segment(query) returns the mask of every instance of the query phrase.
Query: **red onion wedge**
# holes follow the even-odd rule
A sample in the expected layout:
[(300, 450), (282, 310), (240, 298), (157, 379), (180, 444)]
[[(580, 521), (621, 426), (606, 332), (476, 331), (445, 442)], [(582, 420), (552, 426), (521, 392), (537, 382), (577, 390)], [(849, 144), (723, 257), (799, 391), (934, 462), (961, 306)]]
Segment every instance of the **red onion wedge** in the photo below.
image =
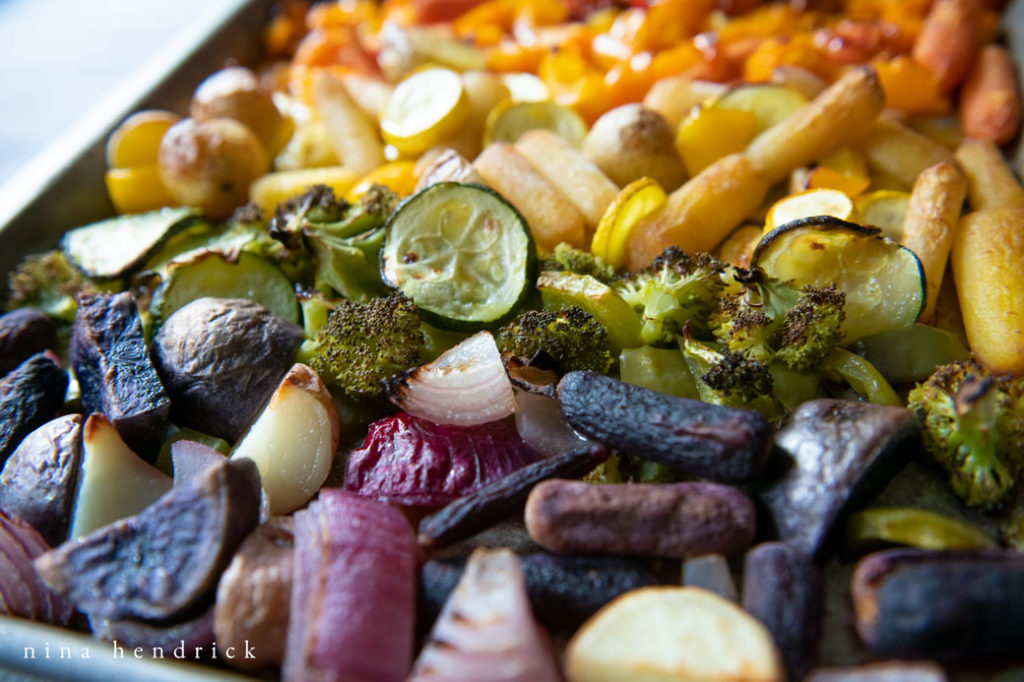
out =
[(471, 427), (442, 426), (401, 412), (372, 423), (365, 441), (349, 455), (344, 488), (363, 496), (402, 506), (442, 506), (491, 482), (500, 479), (530, 463), (544, 457), (524, 443), (511, 420), (506, 419)]
[(518, 558), (508, 549), (494, 551), (478, 550), (472, 555), (463, 575), (454, 591), (447, 601), (414, 667), (410, 682), (555, 682), (561, 679), (546, 634), (535, 622), (525, 589), (523, 574)]
[(33, 564), (33, 559), (48, 551), (49, 547), (38, 532), (29, 525), (0, 511), (0, 614), (8, 615), (62, 625), (67, 623), (73, 613), (70, 604), (47, 587), (38, 574)]
[(437, 424), (467, 426), (479, 425), (501, 419), (513, 413), (516, 407), (511, 383), (507, 375), (499, 352), (491, 334), (485, 330), (472, 336), (447, 351), (432, 362), (412, 371), (399, 382), (391, 397), (392, 402), (409, 413)]
[(409, 672), (414, 638), (416, 547), (411, 529), (399, 510), (337, 489), (324, 488), (307, 509), (294, 513), (295, 574), (291, 597), (289, 624), (283, 670), (284, 682), (348, 680), (372, 680), (382, 682), (402, 682)]

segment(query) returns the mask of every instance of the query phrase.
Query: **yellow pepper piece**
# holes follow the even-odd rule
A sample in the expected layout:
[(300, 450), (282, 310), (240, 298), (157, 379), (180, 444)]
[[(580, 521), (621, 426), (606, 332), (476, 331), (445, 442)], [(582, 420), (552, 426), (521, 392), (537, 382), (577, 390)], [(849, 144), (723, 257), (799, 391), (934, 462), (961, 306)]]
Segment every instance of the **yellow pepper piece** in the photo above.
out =
[(661, 186), (654, 180), (645, 176), (631, 183), (621, 190), (606, 210), (595, 232), (591, 245), (591, 253), (600, 257), (617, 269), (625, 268), (628, 257), (627, 247), (632, 230), (645, 217), (665, 204), (667, 195)]
[(414, 172), (416, 165), (415, 161), (396, 161), (381, 165), (360, 179), (345, 196), (348, 201), (355, 202), (374, 184), (384, 185), (402, 197), (412, 194), (416, 186), (417, 178)]
[(156, 164), (160, 142), (165, 132), (181, 117), (171, 112), (156, 110), (147, 110), (132, 115), (117, 127), (108, 140), (106, 148), (106, 159), (108, 167), (112, 169), (125, 169)]
[(935, 112), (941, 101), (939, 88), (934, 77), (929, 69), (906, 56), (898, 56), (891, 60), (874, 64), (880, 83), (885, 94), (886, 106), (908, 114)]
[(851, 198), (857, 197), (867, 189), (870, 183), (870, 178), (864, 177), (849, 176), (826, 166), (820, 166), (808, 175), (806, 183), (807, 189), (834, 189), (842, 192)]
[(751, 111), (702, 106), (698, 108), (680, 124), (677, 134), (676, 145), (690, 176), (695, 175), (719, 159), (736, 152), (742, 151), (753, 137), (757, 122), (757, 116)]
[(119, 214), (142, 213), (164, 207), (177, 205), (176, 200), (172, 197), (160, 178), (159, 167), (155, 164), (128, 168), (112, 168), (105, 173), (105, 180), (108, 193), (115, 208)]

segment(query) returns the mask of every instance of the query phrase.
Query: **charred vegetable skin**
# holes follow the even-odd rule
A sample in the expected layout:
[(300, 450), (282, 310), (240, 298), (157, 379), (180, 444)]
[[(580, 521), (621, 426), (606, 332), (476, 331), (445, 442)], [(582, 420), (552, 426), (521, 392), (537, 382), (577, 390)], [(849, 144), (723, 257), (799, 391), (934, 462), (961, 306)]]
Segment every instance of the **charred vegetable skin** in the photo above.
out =
[(56, 324), (53, 319), (37, 310), (24, 308), (0, 316), (0, 377), (8, 373), (33, 354), (53, 348), (56, 340)]
[(145, 620), (173, 622), (174, 618), (185, 615), (211, 596), (217, 580), (241, 541), (259, 522), (259, 482), (255, 466), (249, 461), (230, 462), (226, 460), (184, 481), (136, 516), (110, 524), (78, 540), (71, 541), (36, 559), (36, 567), (46, 583), (54, 590), (67, 596), (77, 608), (93, 618), (115, 620)]
[(746, 549), (754, 538), (754, 505), (739, 489), (703, 481), (669, 484), (622, 484), (594, 485), (580, 481), (554, 479), (539, 484), (530, 492), (525, 512), (525, 524), (532, 540), (551, 551), (565, 553), (628, 555), (675, 558), (679, 559), (711, 553), (734, 555)]
[(920, 431), (912, 413), (906, 409), (860, 402), (822, 399), (806, 402), (797, 409), (774, 439), (778, 453), (759, 498), (771, 512), (780, 539), (821, 558), (827, 550), (832, 530), (847, 512), (854, 510), (902, 467), (919, 446)]
[(765, 419), (757, 412), (711, 405), (699, 401), (673, 397), (626, 383), (592, 372), (569, 372), (559, 383), (557, 392), (563, 415), (568, 423), (578, 431), (613, 448), (663, 464), (680, 472), (726, 483), (752, 481), (761, 471), (771, 446), (771, 430)]
[(160, 327), (151, 345), (153, 361), (171, 399), (171, 415), (178, 425), (191, 427), (208, 434), (235, 441), (243, 434), (290, 367), (294, 353), (302, 339), (302, 328), (273, 314), (263, 306), (248, 300), (203, 297), (175, 311)]
[(917, 413), (924, 426), (924, 442), (927, 452), (946, 471), (953, 491), (969, 505), (995, 507), (1005, 499), (1024, 465), (1024, 379), (992, 375), (985, 369), (971, 360), (939, 367), (929, 379), (916, 387), (908, 397), (908, 407)]
[(509, 475), (484, 486), (469, 494), (459, 498), (436, 513), (424, 518), (419, 525), (418, 543), (426, 548), (442, 547), (466, 538), (500, 520), (524, 504), (533, 486), (541, 481), (552, 478), (573, 478), (582, 476), (603, 462), (609, 454), (607, 449), (602, 446), (601, 445), (543, 459), (528, 465)]
[[(658, 584), (657, 577), (641, 562), (631, 559), (614, 557), (558, 556), (543, 553), (520, 555), (527, 593), (534, 615), (544, 626), (556, 630), (565, 630), (575, 628), (609, 602), (630, 590)], [(465, 566), (465, 558), (429, 561), (421, 568), (418, 611), (421, 619), (421, 627), (429, 625), (436, 617), (461, 576)]]
[(790, 680), (801, 681), (817, 659), (817, 649), (822, 617), (822, 579), (812, 556), (790, 545), (780, 542), (768, 542), (756, 546), (745, 555), (743, 577), (743, 608), (766, 626), (771, 634), (781, 654)]
[(879, 655), (904, 658), (926, 658), (944, 661), (986, 660), (1015, 657), (1020, 655), (1020, 634), (1024, 628), (1024, 556), (1014, 552), (989, 551), (967, 552), (933, 552), (918, 550), (891, 550), (870, 555), (858, 564), (852, 579), (851, 586), (857, 630), (861, 638)]
[(612, 363), (612, 355), (607, 331), (593, 316), (577, 306), (570, 306), (555, 310), (531, 310), (520, 314), (510, 323), (499, 330), (496, 341), (500, 349), (544, 365), (545, 356), (563, 371), (589, 370), (603, 373), (608, 371)]
[(65, 415), (45, 424), (28, 435), (15, 450), (0, 473), (0, 508), (22, 519), (34, 527), (52, 547), (65, 540), (68, 531), (82, 453), (82, 415)]
[(134, 299), (129, 292), (116, 294), (84, 294), (80, 296), (69, 349), (70, 361), (80, 385), (82, 407), (86, 414), (99, 412), (106, 415), (128, 445), (152, 461), (167, 429), (170, 401), (150, 358)]
[(34, 355), (0, 380), (0, 463), (4, 463), (24, 437), (54, 417), (63, 404), (68, 384), (68, 375), (57, 363), (53, 355), (47, 352)]

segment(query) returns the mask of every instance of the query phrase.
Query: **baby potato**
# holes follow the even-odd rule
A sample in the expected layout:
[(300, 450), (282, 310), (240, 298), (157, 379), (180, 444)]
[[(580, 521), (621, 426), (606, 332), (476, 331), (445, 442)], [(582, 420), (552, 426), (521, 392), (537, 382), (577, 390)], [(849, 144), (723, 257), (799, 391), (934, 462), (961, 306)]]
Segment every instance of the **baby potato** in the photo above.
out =
[(269, 170), (269, 160), (257, 136), (245, 125), (229, 118), (216, 118), (204, 121), (186, 118), (171, 127), (161, 140), (158, 158), (161, 179), (173, 196), (182, 204), (200, 208), (211, 218), (228, 217), (234, 209), (247, 201), (250, 184)]
[(976, 358), (995, 373), (1007, 372), (1017, 375), (1024, 374), (1024, 280), (1019, 276), (1024, 263), (1024, 208), (1007, 208), (977, 211), (962, 218), (953, 243), (951, 258), (957, 291), (970, 348)]
[(287, 142), (288, 132), (285, 119), (277, 108), (268, 92), (262, 88), (258, 79), (252, 71), (243, 67), (230, 67), (214, 73), (203, 81), (194, 93), (190, 108), (190, 115), (199, 122), (217, 118), (229, 118), (241, 122), (252, 130), (260, 140), (269, 154), (273, 155)]
[(686, 178), (685, 166), (675, 147), (675, 132), (665, 118), (659, 114), (638, 104), (627, 104), (607, 112), (596, 121), (584, 141), (582, 150), (605, 174), (621, 187), (644, 176), (653, 178), (668, 192), (679, 187)]

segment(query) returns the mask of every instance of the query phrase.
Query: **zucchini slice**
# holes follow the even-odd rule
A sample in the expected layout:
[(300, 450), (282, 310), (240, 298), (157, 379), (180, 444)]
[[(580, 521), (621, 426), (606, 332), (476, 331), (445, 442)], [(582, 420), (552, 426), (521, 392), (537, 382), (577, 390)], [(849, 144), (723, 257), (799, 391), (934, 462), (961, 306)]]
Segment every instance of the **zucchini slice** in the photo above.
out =
[(871, 335), (914, 324), (925, 304), (925, 279), (920, 262), (914, 253), (881, 234), (878, 228), (866, 227), (828, 216), (814, 216), (780, 225), (764, 236), (754, 250), (751, 263), (765, 270), (769, 275), (801, 285), (823, 286), (834, 282), (846, 295), (845, 341), (849, 343)]
[(512, 205), (491, 189), (480, 185), (443, 182), (425, 188), (401, 203), (387, 221), (385, 243), (380, 256), (380, 272), (385, 283), (400, 290), (420, 307), (426, 321), (440, 328), (458, 331), (471, 331), (495, 326), (510, 318), (529, 292), (535, 267), (535, 247), (525, 220)]
[(247, 252), (239, 253), (236, 261), (219, 251), (209, 250), (197, 254), (186, 260), (171, 262), (167, 267), (161, 283), (154, 293), (150, 306), (155, 325), (159, 326), (176, 311), (191, 301), (204, 297), (248, 299), (260, 304), (281, 318), (295, 323), (299, 323), (299, 309), (292, 283), (276, 265), (265, 259)]
[(712, 105), (717, 108), (751, 111), (757, 119), (754, 134), (758, 134), (784, 120), (808, 103), (808, 99), (798, 91), (782, 85), (757, 83), (759, 84), (742, 84), (734, 86), (715, 100)]
[(165, 208), (146, 213), (119, 216), (74, 229), (66, 233), (61, 240), (61, 248), (69, 263), (85, 275), (100, 280), (110, 280), (125, 276), (142, 267), (172, 236), (201, 220), (201, 212), (196, 209), (184, 208)]

